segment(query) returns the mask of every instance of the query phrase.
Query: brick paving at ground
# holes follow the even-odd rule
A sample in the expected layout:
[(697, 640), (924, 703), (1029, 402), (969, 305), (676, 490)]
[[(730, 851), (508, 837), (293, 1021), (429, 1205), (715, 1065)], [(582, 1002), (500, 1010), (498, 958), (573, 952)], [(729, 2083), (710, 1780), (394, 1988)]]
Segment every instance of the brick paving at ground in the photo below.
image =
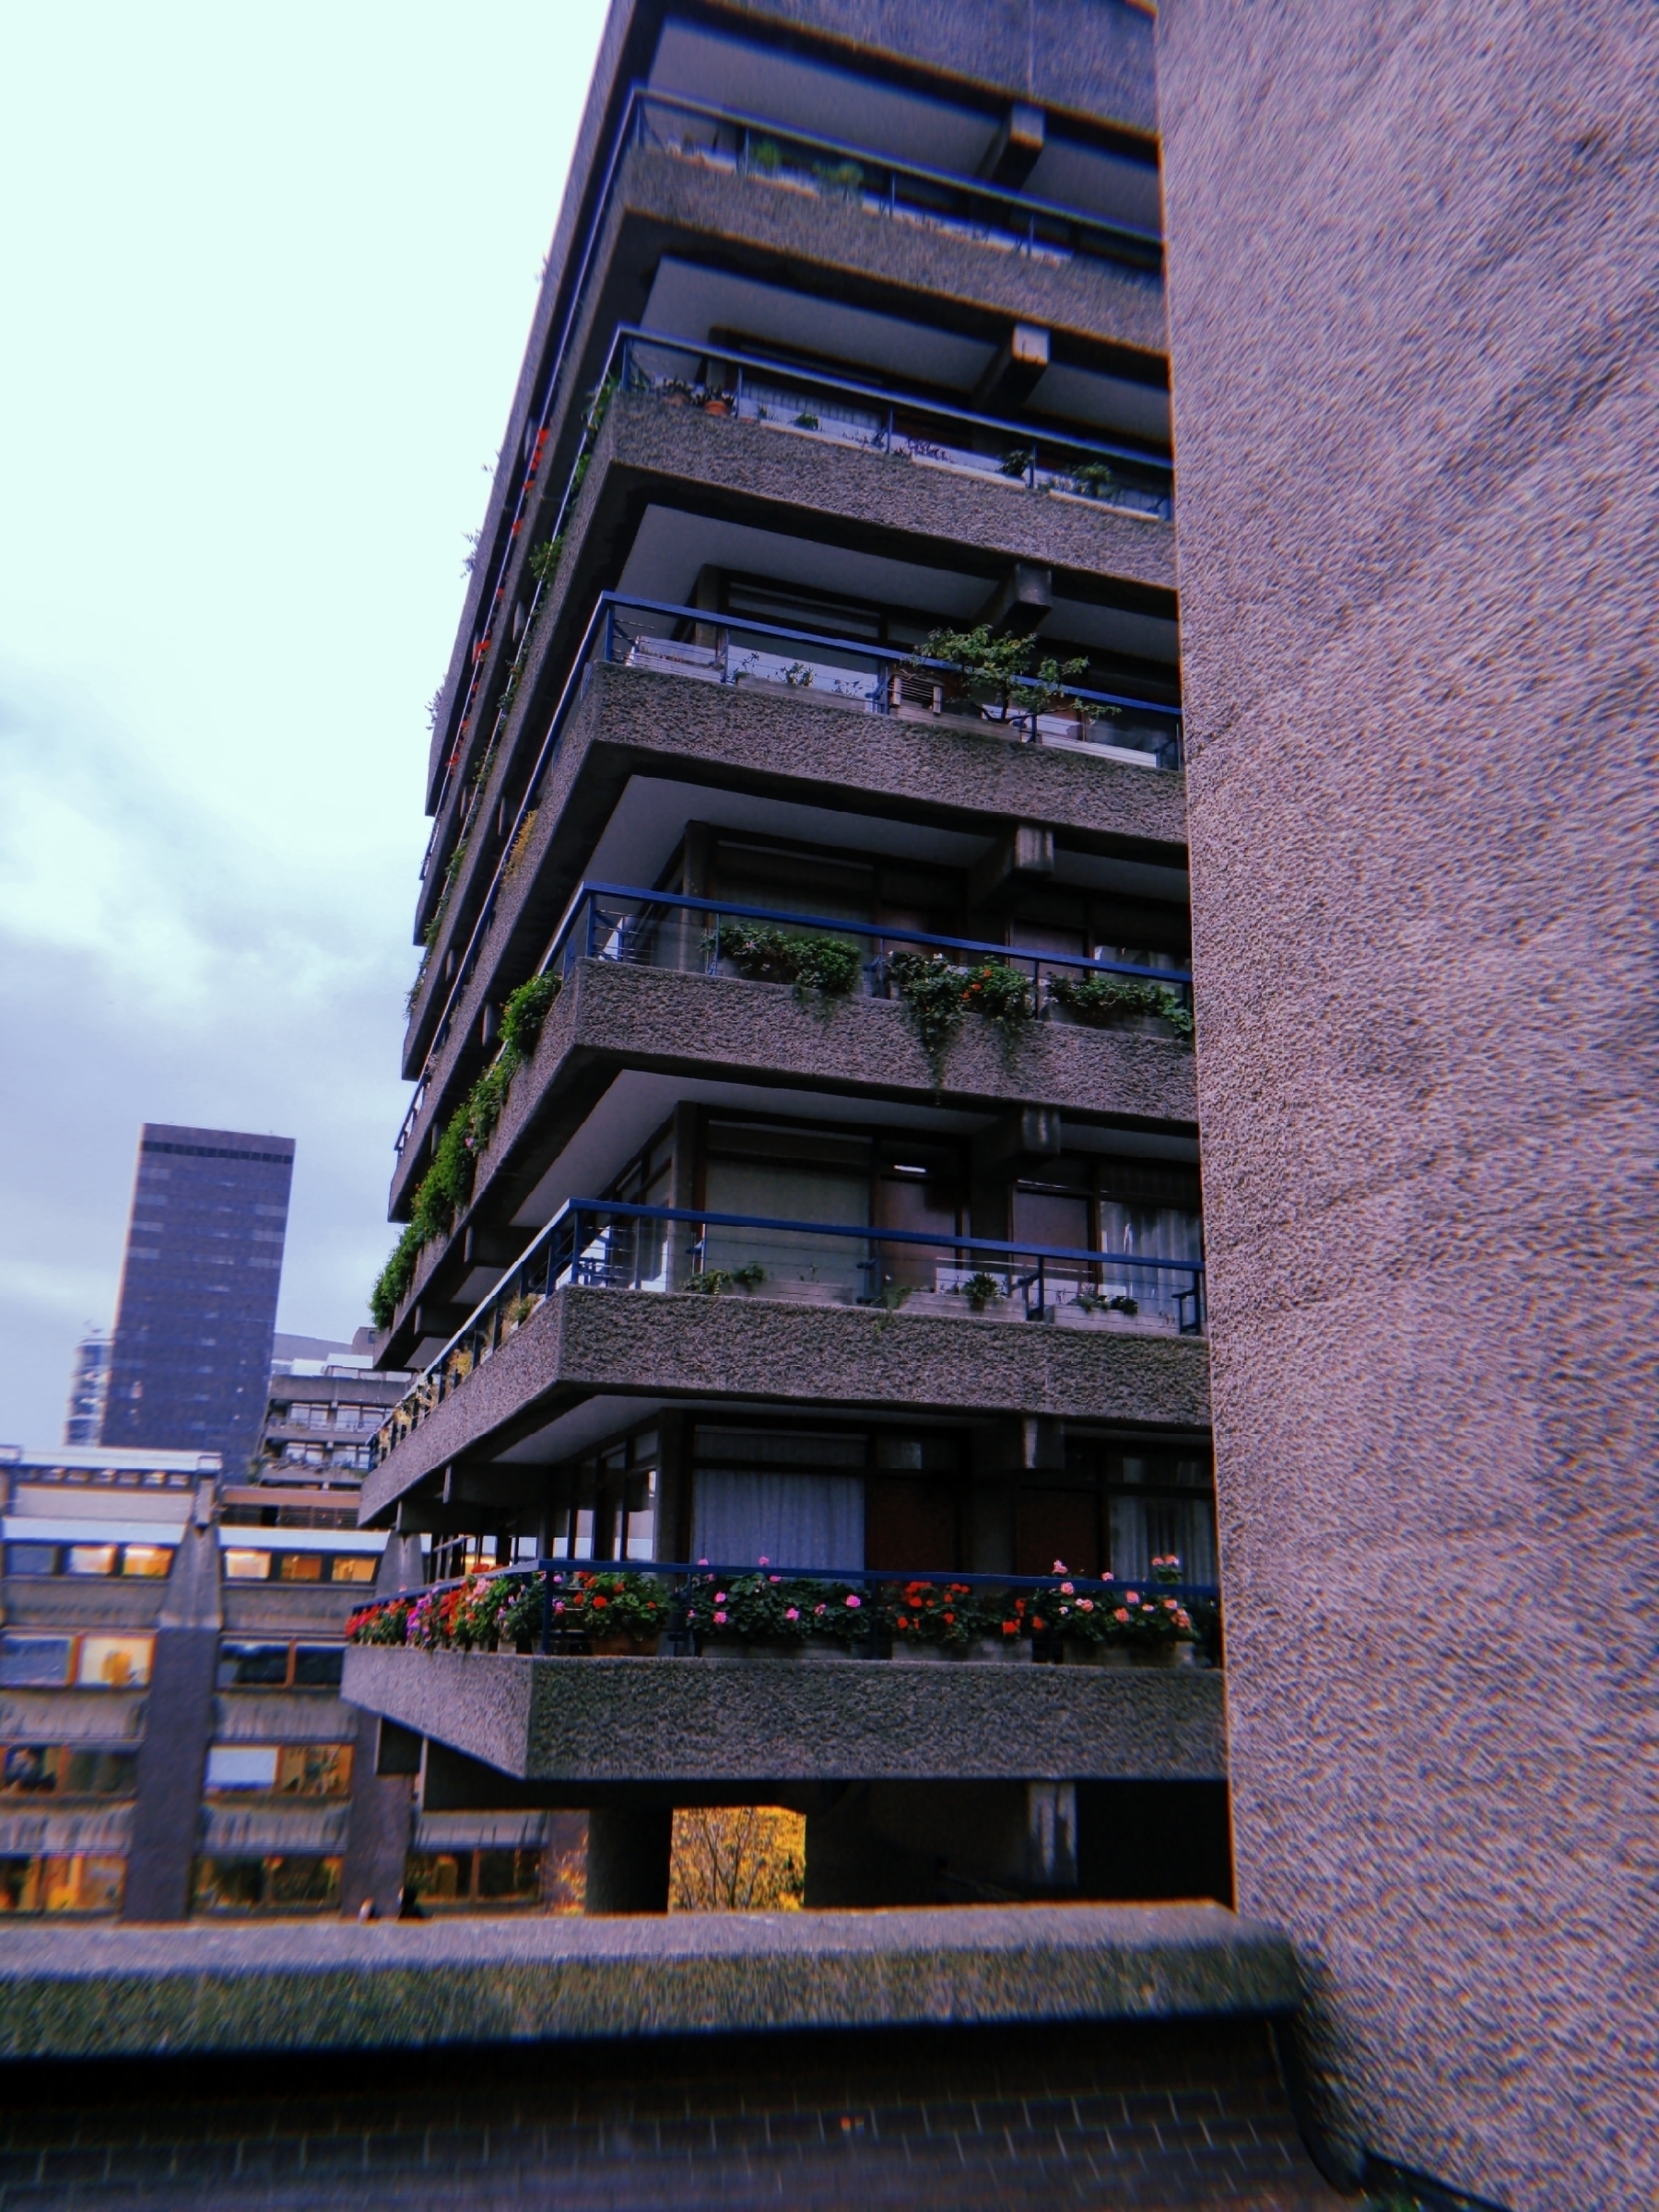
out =
[(1139, 2025), (893, 2030), (343, 2056), (333, 2060), (198, 2060), (7, 2068), (0, 2143), (0, 2212), (530, 2212), (578, 2205), (583, 2212), (657, 2212), (665, 2205), (734, 2212), (787, 2204), (793, 2212), (906, 2206), (1182, 2212), (1209, 2205), (1268, 2212), (1332, 2212), (1341, 2202), (1320, 2183), (1296, 2136), (1265, 2027), (1253, 2021)]

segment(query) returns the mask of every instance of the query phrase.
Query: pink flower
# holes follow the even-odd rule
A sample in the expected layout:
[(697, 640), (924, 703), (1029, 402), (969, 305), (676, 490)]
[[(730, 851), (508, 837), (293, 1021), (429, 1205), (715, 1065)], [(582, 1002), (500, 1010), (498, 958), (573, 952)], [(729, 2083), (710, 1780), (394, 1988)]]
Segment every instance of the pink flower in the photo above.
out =
[(1087, 1598), (1077, 1599), (1077, 1610), (1087, 1613), (1092, 1612), (1094, 1608), (1093, 1601)]
[(716, 1625), (726, 1625), (728, 1618), (726, 1612), (718, 1609), (713, 1615), (713, 1618)]
[(781, 1583), (781, 1577), (774, 1574), (768, 1578), (771, 1584), (775, 1585)]
[(1075, 1585), (1069, 1581), (1061, 1584), (1062, 1594), (1069, 1596), (1075, 1594)]
[(784, 1617), (786, 1620), (794, 1621), (800, 1618), (797, 1608), (791, 1607), (786, 1609)]
[(1064, 1574), (1068, 1571), (1063, 1560), (1056, 1559), (1053, 1564), (1052, 1571), (1057, 1574)]
[(815, 1618), (820, 1618), (824, 1616), (827, 1610), (826, 1604), (820, 1603), (814, 1607)]
[(710, 1563), (706, 1558), (700, 1558), (698, 1563), (700, 1566), (706, 1566)]
[(856, 1594), (849, 1594), (845, 1600), (846, 1606), (850, 1609), (859, 1609), (862, 1605), (862, 1599)]
[(758, 1564), (761, 1567), (765, 1567), (770, 1565), (770, 1559), (765, 1555), (761, 1555), (759, 1559)]
[(1125, 1593), (1125, 1603), (1133, 1607), (1140, 1603), (1137, 1594), (1133, 1591)]
[(1119, 1622), (1126, 1623), (1130, 1618), (1126, 1609), (1121, 1607), (1115, 1610), (1113, 1617)]
[(716, 1605), (724, 1605), (727, 1601), (727, 1594), (724, 1593), (717, 1593), (715, 1598)]

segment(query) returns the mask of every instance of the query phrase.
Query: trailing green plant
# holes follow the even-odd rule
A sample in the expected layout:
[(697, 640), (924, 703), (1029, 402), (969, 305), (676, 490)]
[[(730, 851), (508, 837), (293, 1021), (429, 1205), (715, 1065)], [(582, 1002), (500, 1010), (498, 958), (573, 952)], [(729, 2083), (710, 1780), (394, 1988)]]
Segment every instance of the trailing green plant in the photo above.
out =
[(515, 1068), (533, 1055), (548, 1012), (559, 996), (561, 986), (559, 977), (549, 971), (529, 978), (510, 993), (502, 1006), (501, 1041), (502, 1055), (513, 1055)]
[(1066, 971), (1049, 976), (1047, 988), (1050, 999), (1085, 1020), (1101, 1023), (1149, 1015), (1166, 1021), (1183, 1041), (1190, 1042), (1194, 1033), (1192, 1010), (1177, 990), (1148, 981), (1108, 974)]
[(549, 585), (556, 572), (562, 551), (563, 539), (562, 535), (548, 539), (531, 552), (527, 564), (531, 573), (539, 586)]
[(959, 669), (970, 698), (995, 708), (1002, 720), (1049, 713), (1068, 701), (1080, 721), (1092, 720), (1100, 710), (1074, 697), (1068, 688), (1087, 674), (1089, 664), (1086, 654), (1062, 662), (1050, 655), (1038, 661), (1039, 641), (1023, 635), (996, 633), (987, 622), (964, 631), (940, 630), (932, 633), (908, 664), (921, 675), (928, 677), (927, 662), (944, 662)]
[(503, 1111), (512, 1078), (532, 1053), (543, 1021), (559, 989), (558, 977), (535, 977), (509, 995), (504, 1013), (501, 1048), (492, 1065), (481, 1074), (444, 1127), (435, 1147), (432, 1162), (413, 1193), (410, 1218), (371, 1291), (370, 1315), (379, 1329), (390, 1327), (413, 1282), (419, 1254), (426, 1245), (448, 1234), (471, 1196), (477, 1158), (487, 1146)]
[(1077, 1290), (1073, 1303), (1086, 1313), (1118, 1312), (1127, 1316), (1134, 1316), (1139, 1312), (1138, 1300), (1124, 1292), (1106, 1297), (1087, 1288)]
[(764, 172), (773, 172), (782, 167), (783, 159), (782, 150), (776, 142), (769, 138), (764, 138), (751, 145), (748, 155), (749, 166)]
[(971, 1011), (996, 1026), (1004, 1051), (1011, 1054), (1036, 1010), (1031, 982), (1009, 964), (992, 958), (960, 968), (941, 956), (901, 951), (890, 956), (888, 973), (930, 1065), (935, 1086), (942, 1088), (947, 1055), (964, 1018)]
[(700, 1295), (717, 1296), (735, 1288), (750, 1291), (765, 1280), (766, 1269), (759, 1264), (751, 1263), (734, 1270), (717, 1268), (701, 1270), (690, 1275), (684, 1287), (687, 1290)]
[(801, 412), (794, 418), (794, 427), (808, 430), (817, 431), (820, 427), (820, 418), (815, 414), (808, 412)]

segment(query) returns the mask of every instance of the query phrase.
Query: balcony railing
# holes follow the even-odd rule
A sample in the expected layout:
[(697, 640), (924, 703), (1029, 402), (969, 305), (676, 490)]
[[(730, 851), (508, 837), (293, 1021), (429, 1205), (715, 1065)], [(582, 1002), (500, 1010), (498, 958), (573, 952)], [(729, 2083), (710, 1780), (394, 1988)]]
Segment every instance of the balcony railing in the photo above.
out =
[(376, 1465), (524, 1326), (550, 1294), (567, 1287), (743, 1299), (760, 1291), (770, 1300), (1088, 1328), (1198, 1335), (1204, 1327), (1203, 1261), (1138, 1253), (1057, 1247), (840, 1223), (800, 1221), (583, 1198), (571, 1200), (535, 1237), (393, 1412), (374, 1440)]
[[(1028, 421), (988, 415), (935, 398), (810, 369), (758, 352), (618, 324), (598, 391), (643, 395), (818, 442), (892, 457), (986, 482), (1106, 506), (1162, 522), (1172, 518), (1171, 463), (1147, 447), (1036, 429)], [(562, 535), (608, 404), (603, 395), (593, 408), (551, 535)]]
[(607, 593), (598, 602), (604, 618), (591, 644), (592, 657), (609, 664), (809, 701), (824, 701), (900, 719), (940, 720), (1039, 744), (1077, 747), (1137, 766), (1175, 770), (1182, 766), (1182, 708), (1075, 684), (1055, 691), (1029, 677), (1013, 680), (1006, 703), (976, 696), (974, 682), (954, 665), (922, 654), (821, 632), (723, 616), (676, 604)]
[(450, 786), (460, 762), (503, 604), (508, 566), (528, 515), (530, 499), (547, 454), (550, 425), (618, 169), (629, 149), (644, 144), (703, 162), (727, 163), (746, 176), (769, 179), (786, 190), (810, 189), (871, 214), (922, 224), (997, 247), (1057, 261), (1075, 253), (1112, 260), (1152, 276), (1161, 271), (1161, 241), (1158, 233), (1047, 202), (1025, 194), (880, 156), (851, 144), (813, 135), (735, 111), (654, 91), (636, 83), (631, 88), (590, 219), (552, 359), (541, 380), (542, 403), (524, 437), (512, 520), (499, 542), (470, 641), (465, 696), (442, 774), (435, 813), (441, 824)]
[[(897, 951), (945, 958), (959, 969), (993, 962), (1030, 977), (1032, 1018), (1065, 1010), (1068, 982), (1087, 977), (1123, 978), (1163, 993), (1182, 1011), (1190, 1006), (1191, 972), (1105, 959), (961, 939), (880, 924), (856, 922), (602, 883), (587, 883), (579, 889), (540, 971), (567, 977), (582, 959), (707, 975), (735, 975), (750, 980), (789, 982), (789, 947), (817, 936), (849, 942), (865, 952), (854, 989), (862, 995), (888, 998), (897, 994), (891, 959)], [(1126, 1004), (1123, 1013), (1131, 1019), (1139, 1009)]]
[(1068, 686), (1061, 711), (1043, 712), (1044, 688), (1027, 679), (1016, 680), (1010, 708), (975, 702), (955, 665), (900, 650), (783, 626), (732, 620), (690, 607), (603, 593), (574, 655), (483, 903), (455, 971), (394, 1149), (401, 1159), (426, 1106), (433, 1067), (449, 1037), (505, 881), (508, 859), (538, 799), (569, 718), (596, 662), (748, 688), (798, 700), (829, 700), (902, 720), (940, 721), (1028, 743), (1073, 747), (1139, 766), (1180, 769), (1182, 757), (1182, 710), (1120, 694)]
[(1179, 1558), (1160, 1559), (1148, 1577), (1074, 1575), (1060, 1562), (1041, 1576), (914, 1569), (686, 1562), (555, 1555), (433, 1581), (377, 1598), (351, 1617), (349, 1641), (429, 1650), (497, 1648), (575, 1657), (627, 1641), (634, 1654), (681, 1658), (747, 1646), (770, 1654), (820, 1653), (877, 1658), (906, 1649), (941, 1656), (1077, 1657), (1114, 1646), (1124, 1654), (1221, 1663), (1219, 1587), (1181, 1579)]

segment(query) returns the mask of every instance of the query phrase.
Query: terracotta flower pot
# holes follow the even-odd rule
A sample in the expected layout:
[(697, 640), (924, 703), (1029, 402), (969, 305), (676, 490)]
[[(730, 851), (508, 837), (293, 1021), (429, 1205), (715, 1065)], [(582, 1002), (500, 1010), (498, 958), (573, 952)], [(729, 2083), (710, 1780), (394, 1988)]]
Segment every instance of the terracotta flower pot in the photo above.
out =
[(724, 401), (711, 401), (705, 403), (702, 410), (706, 415), (713, 417), (729, 417), (732, 412), (730, 405)]

